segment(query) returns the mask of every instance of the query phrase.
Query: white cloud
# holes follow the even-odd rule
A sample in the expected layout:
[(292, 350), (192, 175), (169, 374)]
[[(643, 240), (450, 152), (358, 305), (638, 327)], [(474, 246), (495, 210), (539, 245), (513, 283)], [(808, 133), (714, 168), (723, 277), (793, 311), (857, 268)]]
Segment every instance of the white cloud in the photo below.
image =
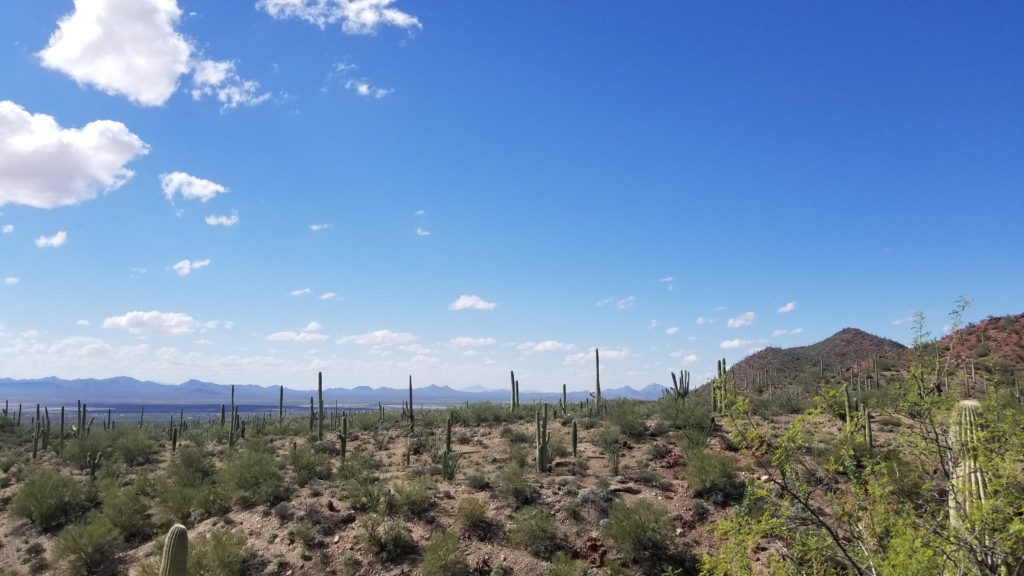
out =
[[(565, 358), (563, 364), (569, 366), (583, 364), (589, 362), (594, 363), (594, 350), (591, 350), (570, 355)], [(619, 359), (629, 357), (632, 351), (628, 348), (610, 348), (606, 349), (602, 348), (600, 351), (600, 357), (602, 361), (609, 359)]]
[(290, 292), (290, 296), (295, 296), (295, 297), (308, 295), (312, 292), (310, 288), (304, 288), (302, 289), (297, 289)]
[(691, 351), (680, 350), (670, 353), (670, 357), (678, 359), (681, 359), (684, 365), (691, 365), (695, 363), (699, 360), (699, 356)]
[(733, 349), (743, 347), (749, 345), (753, 343), (753, 341), (744, 339), (737, 338), (737, 339), (726, 340), (720, 343), (720, 347), (724, 349)]
[(257, 7), (277, 19), (296, 18), (323, 28), (340, 22), (344, 32), (350, 34), (374, 35), (380, 27), (391, 26), (411, 31), (422, 27), (417, 18), (390, 6), (395, 0), (258, 0)]
[(595, 306), (600, 307), (601, 307), (605, 306), (609, 304), (614, 300), (611, 298), (605, 298), (596, 302), (595, 301)]
[(480, 347), (492, 345), (496, 343), (495, 339), (485, 337), (481, 338), (467, 337), (457, 337), (448, 341), (447, 345), (454, 347)]
[[(62, 128), (51, 115), (33, 114), (12, 101), (0, 101), (0, 207), (8, 203), (39, 208), (50, 208), (73, 205), (95, 198), (101, 192), (117, 189), (135, 174), (124, 166), (129, 162), (148, 153), (149, 147), (122, 123), (108, 120), (93, 121), (80, 128)], [(4, 225), (4, 234), (13, 232), (13, 226)]]
[(321, 333), (322, 326), (319, 322), (311, 321), (306, 327), (298, 331), (282, 331), (273, 333), (267, 336), (266, 340), (270, 341), (303, 343), (320, 342), (328, 339), (327, 335)]
[(187, 276), (192, 272), (208, 266), (211, 263), (210, 259), (195, 260), (191, 261), (186, 259), (178, 262), (169, 268), (177, 274), (177, 275), (182, 277)]
[(9, 286), (17, 285), (20, 281), (20, 277), (5, 277), (3, 280), (4, 285)]
[(675, 278), (671, 276), (665, 277), (658, 280), (659, 282), (667, 285), (667, 291), (673, 291), (674, 287), (674, 282)]
[(79, 326), (83, 327), (87, 327), (91, 325), (90, 321), (83, 319), (79, 319), (81, 320), (76, 321), (76, 325)]
[(134, 335), (147, 336), (180, 335), (193, 332), (196, 328), (196, 322), (191, 316), (181, 313), (159, 312), (161, 311), (133, 311), (121, 316), (107, 317), (103, 323), (103, 328), (125, 330)]
[(757, 317), (754, 312), (746, 312), (738, 316), (728, 319), (728, 326), (731, 328), (745, 327), (753, 323)]
[(699, 325), (703, 325), (712, 323), (716, 320), (714, 318), (710, 318), (701, 316), (696, 319), (696, 324)]
[(802, 333), (803, 329), (801, 328), (789, 329), (791, 330), (783, 329), (778, 329), (774, 330), (771, 334), (772, 337), (777, 337), (789, 335), (794, 335)]
[(416, 235), (419, 236), (430, 236), (432, 233), (428, 230), (422, 227), (417, 227), (416, 230)]
[(900, 318), (893, 321), (892, 320), (892, 324), (897, 326), (902, 325), (908, 323), (912, 321), (912, 317), (908, 316), (906, 317)]
[(39, 53), (43, 66), (65, 73), (80, 84), (90, 84), (108, 94), (120, 94), (143, 106), (160, 106), (168, 100), (177, 88), (179, 77), (188, 71), (192, 46), (175, 28), (182, 14), (175, 0), (75, 0), (75, 11), (61, 19), (46, 48)]
[(659, 324), (658, 320), (654, 319), (651, 319), (649, 323), (649, 327), (653, 329), (654, 328), (658, 326)]
[(320, 296), (320, 300), (326, 300), (324, 301), (333, 300), (337, 300), (341, 298), (336, 293), (330, 292), (325, 292)]
[(355, 92), (360, 96), (368, 98), (379, 99), (383, 98), (393, 93), (395, 89), (386, 89), (374, 85), (365, 79), (351, 79), (345, 82), (345, 88)]
[(185, 199), (197, 199), (202, 202), (206, 202), (218, 195), (227, 192), (225, 187), (209, 180), (198, 178), (183, 172), (177, 171), (176, 172), (161, 174), (160, 177), (163, 193), (168, 200), (173, 201), (175, 195), (180, 194)]
[(232, 210), (231, 215), (210, 215), (205, 218), (205, 222), (209, 225), (214, 226), (218, 226), (233, 227), (239, 223), (239, 218), (236, 210)]
[(46, 248), (50, 247), (55, 248), (63, 246), (66, 243), (67, 237), (67, 232), (62, 230), (50, 236), (40, 235), (34, 242), (36, 247), (41, 248)]
[(479, 310), (490, 311), (495, 309), (496, 303), (487, 301), (476, 295), (461, 295), (447, 307), (450, 310), (456, 311), (467, 310)]
[(797, 309), (797, 301), (791, 301), (784, 305), (778, 309), (778, 313), (787, 314)]
[(15, 229), (13, 225), (7, 224), (8, 225), (3, 225), (1, 229), (0, 227), (0, 231), (4, 234), (9, 234), (13, 233)]
[(192, 76), (193, 88), (191, 92), (193, 99), (200, 100), (205, 96), (213, 96), (223, 105), (223, 109), (235, 108), (240, 105), (253, 106), (266, 102), (271, 96), (267, 93), (259, 94), (260, 86), (258, 82), (242, 79), (235, 71), (235, 63), (230, 61), (201, 60), (195, 63)]
[(338, 340), (338, 343), (348, 343), (367, 346), (392, 346), (409, 343), (417, 340), (417, 336), (413, 334), (405, 332), (395, 332), (385, 329), (366, 333), (346, 336)]
[(423, 209), (418, 209), (414, 214), (415, 216), (419, 216), (421, 217), (426, 215), (426, 211)]
[(634, 296), (629, 296), (619, 300), (615, 302), (616, 309), (620, 310), (624, 310), (634, 306), (636, 300)]
[(568, 351), (576, 349), (575, 345), (554, 340), (547, 340), (536, 343), (528, 343), (530, 351), (539, 352), (562, 351)]
[(311, 231), (316, 232), (329, 229), (334, 225), (327, 223), (322, 224), (311, 224), (309, 227)]
[(679, 332), (679, 327), (673, 326), (665, 330), (665, 334), (668, 335), (674, 335)]

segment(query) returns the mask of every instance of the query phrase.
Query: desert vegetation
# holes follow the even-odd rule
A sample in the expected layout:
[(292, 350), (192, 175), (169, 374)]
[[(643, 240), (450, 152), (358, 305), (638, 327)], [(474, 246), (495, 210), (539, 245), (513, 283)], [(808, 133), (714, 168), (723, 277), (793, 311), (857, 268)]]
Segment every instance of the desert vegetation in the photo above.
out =
[(672, 386), (655, 402), (603, 398), (597, 373), (589, 400), (521, 403), (514, 374), (508, 404), (474, 403), (439, 409), (419, 408), (410, 379), (408, 399), (400, 411), (338, 412), (323, 405), (322, 392), (311, 400), (308, 415), (286, 414), (281, 405), (256, 414), (239, 414), (233, 389), (218, 417), (202, 419), (116, 421), (81, 404), (72, 408), (6, 405), (0, 425), (0, 574), (238, 575), (247, 574), (599, 575), (604, 574), (699, 574), (1024, 575), (1024, 416), (1018, 370), (990, 356), (958, 355), (950, 344), (930, 339), (921, 321), (913, 348), (901, 352), (886, 344), (794, 362), (758, 365), (756, 356), (731, 369), (721, 360), (716, 379), (692, 389), (688, 372), (672, 374)]

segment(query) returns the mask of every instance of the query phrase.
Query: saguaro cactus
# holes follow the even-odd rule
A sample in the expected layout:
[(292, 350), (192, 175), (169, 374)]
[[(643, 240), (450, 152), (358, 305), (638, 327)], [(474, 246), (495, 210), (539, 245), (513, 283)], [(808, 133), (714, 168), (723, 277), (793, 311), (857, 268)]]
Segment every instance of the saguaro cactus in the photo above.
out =
[(279, 425), (283, 423), (283, 415), (284, 411), (283, 409), (284, 391), (284, 387), (282, 384), (279, 388), (279, 404), (278, 417)]
[[(990, 552), (992, 548), (990, 538), (977, 526), (968, 527), (977, 509), (985, 505), (988, 490), (986, 474), (979, 463), (978, 456), (979, 441), (978, 436), (981, 413), (980, 405), (977, 400), (961, 400), (956, 406), (951, 416), (950, 433), (950, 467), (952, 471), (949, 489), (948, 508), (950, 527), (956, 532), (963, 533), (978, 544), (974, 549), (981, 550), (980, 557), (964, 558), (965, 563), (970, 562), (987, 566), (991, 574), (1000, 573), (999, 561)], [(961, 555), (967, 554), (967, 550), (960, 550)]]
[(319, 410), (317, 422), (317, 441), (323, 442), (324, 407), (322, 375), (322, 372), (318, 372), (318, 396)]
[(571, 436), (572, 454), (575, 459), (578, 455), (577, 450), (578, 442), (578, 438), (577, 421), (574, 419), (572, 422), (571, 432)]
[(159, 576), (187, 576), (188, 552), (188, 536), (186, 528), (180, 524), (176, 524), (169, 531), (165, 541), (160, 567)]
[(538, 473), (543, 473), (547, 471), (548, 467), (548, 443), (550, 435), (547, 429), (548, 418), (547, 411), (547, 405), (545, 402), (542, 409), (538, 408), (536, 416), (536, 456)]
[(347, 449), (347, 438), (348, 422), (347, 413), (343, 411), (341, 419), (341, 431), (339, 436), (341, 453), (341, 459), (345, 461)]
[(862, 417), (864, 424), (865, 443), (868, 451), (871, 452), (874, 446), (873, 436), (871, 424), (871, 415), (866, 405), (862, 405)]
[(596, 371), (595, 392), (594, 394), (595, 402), (600, 409), (601, 397), (600, 370), (599, 350), (595, 347), (595, 365)]
[(410, 427), (410, 431), (415, 431), (415, 420), (413, 406), (413, 392), (412, 377), (410, 374), (409, 378), (408, 391), (409, 400), (408, 398), (408, 412)]
[(680, 372), (678, 379), (673, 371), (670, 373), (672, 377), (673, 387), (670, 392), (676, 400), (684, 401), (688, 395), (690, 390), (690, 373), (684, 370)]

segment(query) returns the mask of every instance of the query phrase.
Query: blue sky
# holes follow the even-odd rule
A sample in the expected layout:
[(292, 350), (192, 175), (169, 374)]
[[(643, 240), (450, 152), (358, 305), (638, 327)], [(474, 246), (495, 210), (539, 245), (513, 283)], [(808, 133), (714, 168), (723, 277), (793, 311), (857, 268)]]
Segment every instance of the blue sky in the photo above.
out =
[(1022, 311), (1024, 220), (1024, 8), (1018, 3), (738, 3), (420, 2), (408, 0), (265, 0), (255, 3), (172, 0), (82, 0), (5, 3), (0, 13), (0, 377), (128, 375), (171, 383), (189, 378), (309, 387), (322, 369), (330, 386), (399, 385), (410, 372), (419, 384), (505, 386), (511, 368), (529, 390), (592, 385), (592, 349), (600, 346), (605, 386), (667, 383), (669, 370), (689, 369), (702, 382), (722, 356), (733, 363), (759, 347), (806, 345), (849, 325), (907, 342), (912, 311), (925, 310), (937, 335), (959, 294), (972, 299), (967, 320)]

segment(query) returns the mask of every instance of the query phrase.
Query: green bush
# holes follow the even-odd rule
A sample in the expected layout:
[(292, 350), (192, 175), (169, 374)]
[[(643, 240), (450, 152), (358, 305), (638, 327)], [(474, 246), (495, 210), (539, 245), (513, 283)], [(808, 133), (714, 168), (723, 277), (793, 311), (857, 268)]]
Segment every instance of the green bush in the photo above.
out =
[(622, 451), (622, 435), (617, 427), (606, 427), (593, 432), (591, 436), (593, 442), (608, 458), (612, 475), (618, 475), (620, 462)]
[(558, 540), (559, 536), (554, 517), (548, 511), (536, 506), (531, 506), (522, 509), (515, 514), (509, 533), (510, 542), (540, 559), (550, 559), (559, 546)]
[(754, 413), (766, 419), (771, 419), (782, 415), (801, 413), (814, 406), (812, 402), (800, 395), (798, 390), (788, 388), (769, 395), (754, 398), (751, 403), (751, 408)]
[(247, 568), (253, 555), (247, 546), (247, 539), (241, 531), (215, 530), (203, 536), (193, 538), (190, 543), (189, 558), (189, 576), (243, 576), (249, 572)]
[(432, 535), (423, 550), (423, 558), (418, 566), (423, 576), (469, 576), (469, 567), (464, 552), (459, 548), (458, 539), (454, 536), (446, 532), (439, 532)]
[(481, 470), (478, 469), (466, 474), (465, 481), (467, 486), (475, 490), (487, 490), (490, 486), (490, 482)]
[(126, 465), (131, 466), (143, 465), (149, 462), (155, 450), (156, 442), (145, 430), (132, 426), (118, 429), (118, 438), (114, 447), (115, 451)]
[(704, 498), (717, 505), (724, 505), (742, 497), (744, 490), (744, 485), (738, 481), (735, 470), (735, 463), (731, 457), (704, 449), (694, 449), (687, 453), (684, 474), (690, 488), (697, 497)]
[(397, 511), (410, 516), (417, 516), (427, 511), (433, 503), (433, 493), (431, 483), (426, 478), (411, 478), (404, 481), (397, 482), (392, 486), (393, 502)]
[(363, 538), (370, 552), (386, 563), (395, 563), (416, 552), (417, 548), (415, 541), (407, 528), (395, 522), (385, 522), (383, 517), (377, 514), (370, 514), (360, 518), (360, 523), (364, 531)]
[(50, 531), (76, 518), (87, 509), (91, 503), (85, 487), (78, 481), (50, 468), (36, 468), (29, 472), (24, 483), (10, 502), (10, 510), (14, 515), (29, 519), (39, 530)]
[(583, 561), (575, 559), (561, 552), (557, 552), (554, 556), (551, 563), (548, 567), (547, 576), (583, 576), (588, 566)]
[(232, 501), (244, 506), (272, 504), (284, 498), (286, 493), (278, 463), (270, 447), (256, 444), (246, 448), (229, 461), (227, 465), (220, 473), (219, 482), (227, 491)]
[(524, 467), (514, 463), (504, 467), (499, 474), (498, 481), (498, 493), (513, 500), (518, 505), (523, 505), (528, 503), (533, 499), (534, 493), (534, 488), (528, 478)]
[(65, 528), (58, 536), (55, 547), (56, 557), (60, 560), (67, 560), (71, 574), (85, 576), (112, 573), (123, 544), (122, 534), (104, 514), (90, 514), (84, 521)]
[(483, 540), (489, 536), (492, 529), (492, 523), (487, 514), (488, 509), (488, 505), (486, 501), (480, 498), (470, 497), (466, 497), (461, 500), (458, 505), (456, 511), (456, 522), (461, 527), (463, 534)]
[(331, 476), (331, 463), (328, 455), (314, 451), (309, 445), (304, 445), (291, 449), (290, 454), (290, 462), (296, 477), (296, 484), (301, 487), (305, 486), (313, 479), (328, 480)]
[(159, 483), (155, 495), (154, 509), (156, 517), (161, 525), (172, 525), (177, 523), (188, 524), (192, 518), (195, 511), (199, 509), (199, 500), (201, 493), (201, 489), (184, 486), (165, 480)]
[(635, 441), (643, 439), (646, 435), (646, 431), (644, 423), (645, 416), (638, 402), (626, 400), (619, 400), (614, 402), (608, 403), (608, 421), (618, 428), (623, 435)]
[(111, 486), (104, 491), (101, 497), (101, 511), (104, 517), (129, 540), (146, 534), (148, 530), (148, 520), (147, 516), (150, 506), (147, 498), (141, 488), (144, 481), (137, 480), (130, 486)]
[(387, 485), (374, 473), (365, 473), (347, 481), (344, 486), (344, 493), (351, 507), (357, 511), (369, 511), (377, 513), (385, 513), (389, 504), (389, 493)]
[(646, 500), (637, 500), (631, 505), (619, 499), (612, 505), (609, 516), (602, 528), (604, 535), (612, 541), (617, 551), (624, 557), (636, 562), (665, 558), (673, 535), (671, 519), (664, 508)]
[(184, 446), (178, 448), (168, 467), (167, 475), (170, 480), (181, 486), (197, 488), (205, 485), (213, 479), (215, 471), (213, 464), (203, 448), (196, 446)]

